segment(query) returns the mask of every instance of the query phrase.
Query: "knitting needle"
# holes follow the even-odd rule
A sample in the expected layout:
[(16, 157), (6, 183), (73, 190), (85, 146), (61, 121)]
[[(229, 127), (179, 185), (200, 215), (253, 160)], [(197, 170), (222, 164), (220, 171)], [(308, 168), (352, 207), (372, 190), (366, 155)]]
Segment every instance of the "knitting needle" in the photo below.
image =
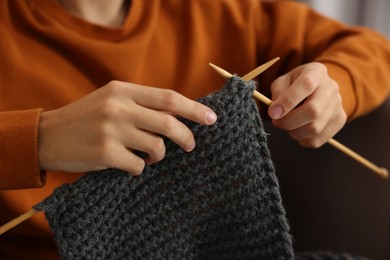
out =
[[(339, 142), (332, 138), (327, 142), (331, 145), (352, 158), (361, 163), (378, 174), (380, 176), (384, 178), (388, 178), (389, 176), (388, 170), (382, 167), (377, 166), (358, 154)], [(34, 209), (32, 209), (27, 212), (12, 220), (0, 227), (0, 235), (4, 234), (7, 231), (33, 216), (33, 215), (38, 212)], [(246, 81), (251, 80), (266, 70), (271, 66), (280, 59), (278, 57), (256, 68), (241, 78)], [(255, 90), (253, 94), (254, 97), (269, 106), (272, 102), (270, 99)], [(231, 78), (233, 75), (225, 70), (211, 63), (208, 64), (217, 71), (221, 75), (226, 78)]]
[[(19, 224), (26, 220), (30, 217), (36, 213), (37, 212), (33, 209), (28, 212), (14, 219), (7, 223), (3, 226), (0, 227), (0, 235)], [(279, 60), (279, 57), (278, 57), (258, 67), (241, 78), (244, 79), (242, 80), (248, 81), (252, 79), (266, 70), (271, 66), (277, 61)], [(223, 76), (226, 78), (231, 78), (232, 76), (230, 73), (215, 65), (210, 63), (210, 67), (211, 66)], [(255, 91), (254, 95), (261, 101), (267, 104), (268, 105), (270, 105), (271, 101), (269, 99), (257, 92), (257, 94)]]
[[(26, 220), (36, 213), (37, 212), (33, 209), (28, 212), (14, 219), (7, 223), (3, 226), (0, 227), (0, 235), (19, 224)], [(241, 78), (247, 81), (252, 79), (269, 68), (271, 66), (277, 61), (279, 60), (279, 57), (278, 57), (258, 67), (254, 70), (250, 72), (243, 77)], [(231, 74), (224, 70), (210, 63), (210, 67), (211, 66), (226, 78), (231, 78), (232, 76)], [(256, 97), (267, 104), (268, 100), (265, 96), (260, 95)], [(264, 97), (265, 99), (262, 98)]]
[(256, 68), (245, 75), (241, 78), (245, 81), (248, 81), (253, 79), (260, 74), (266, 70), (270, 67), (280, 59), (281, 58), (277, 57)]
[[(0, 235), (19, 224), (26, 220), (36, 213), (35, 209), (31, 209), (30, 211), (14, 219), (7, 223), (3, 226), (0, 227)], [(279, 57), (278, 57), (258, 67), (254, 70), (250, 72), (243, 77), (241, 78), (247, 81), (252, 79), (255, 77), (266, 70), (271, 66), (277, 61), (279, 60)], [(224, 70), (210, 63), (211, 66), (226, 78), (231, 78), (232, 76), (231, 74)], [(266, 97), (260, 94), (257, 98), (266, 103), (268, 102)]]
[(37, 211), (34, 209), (30, 209), (29, 211), (23, 214), (16, 218), (15, 218), (4, 225), (0, 227), (0, 235), (1, 235), (9, 230), (14, 227), (33, 216)]
[[(334, 147), (355, 160), (368, 168), (373, 171), (381, 177), (384, 178), (388, 178), (389, 176), (388, 170), (385, 168), (377, 166), (352, 150), (339, 142), (332, 138), (326, 142)], [(246, 81), (252, 80), (253, 78), (257, 76), (269, 67), (279, 59), (276, 58), (262, 65), (245, 75), (242, 79)], [(254, 97), (269, 106), (273, 103), (270, 99), (255, 90), (253, 94)], [(209, 63), (209, 65), (217, 71), (221, 75), (226, 78), (230, 78), (234, 76), (225, 70), (213, 64)]]

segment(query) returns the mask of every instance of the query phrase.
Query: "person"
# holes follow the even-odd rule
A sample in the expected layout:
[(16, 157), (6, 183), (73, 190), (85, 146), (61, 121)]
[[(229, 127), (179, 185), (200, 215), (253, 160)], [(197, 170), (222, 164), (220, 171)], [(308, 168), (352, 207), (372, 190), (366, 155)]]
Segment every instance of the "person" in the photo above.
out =
[[(168, 0), (110, 0), (5, 0), (0, 2), (0, 63), (0, 190), (1, 223), (5, 223), (26, 211), (52, 193), (55, 188), (74, 181), (85, 172), (114, 167), (126, 171), (135, 176), (141, 173), (146, 164), (157, 163), (164, 158), (165, 148), (162, 136), (169, 138), (187, 152), (196, 149), (196, 142), (190, 130), (177, 120), (175, 116), (181, 116), (201, 124), (211, 125), (219, 118), (210, 108), (193, 101), (222, 87), (224, 80), (207, 65), (211, 62), (233, 73), (243, 75), (261, 64), (278, 56), (281, 60), (257, 79), (260, 92), (272, 98), (273, 104), (266, 110), (274, 125), (289, 132), (290, 136), (305, 147), (318, 148), (338, 132), (347, 121), (366, 114), (380, 105), (390, 93), (390, 44), (384, 37), (366, 28), (350, 27), (320, 15), (303, 4), (286, 1), (226, 0), (198, 0), (190, 1)], [(38, 214), (0, 237), (0, 254), (4, 259), (21, 258), (58, 259), (57, 249), (43, 214)], [(147, 155), (142, 158), (137, 151)]]

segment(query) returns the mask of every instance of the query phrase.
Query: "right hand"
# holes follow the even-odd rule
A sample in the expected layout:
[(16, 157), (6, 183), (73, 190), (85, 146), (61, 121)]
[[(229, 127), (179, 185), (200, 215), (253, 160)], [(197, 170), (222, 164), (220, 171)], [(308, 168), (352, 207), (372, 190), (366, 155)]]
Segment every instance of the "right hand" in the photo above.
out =
[[(113, 81), (90, 94), (66, 106), (55, 110), (42, 113), (39, 125), (39, 161), (41, 170), (46, 170), (72, 172), (82, 172), (112, 168), (117, 168), (135, 175), (141, 174), (146, 164), (151, 164), (162, 160), (165, 156), (165, 146), (161, 136), (166, 136), (187, 152), (191, 151), (195, 146), (194, 134), (174, 116), (178, 115), (198, 123), (208, 125), (215, 123), (217, 116), (212, 110), (204, 105), (189, 99), (171, 90), (155, 88), (117, 81)], [(138, 157), (135, 151), (140, 151), (146, 154), (145, 158)]]

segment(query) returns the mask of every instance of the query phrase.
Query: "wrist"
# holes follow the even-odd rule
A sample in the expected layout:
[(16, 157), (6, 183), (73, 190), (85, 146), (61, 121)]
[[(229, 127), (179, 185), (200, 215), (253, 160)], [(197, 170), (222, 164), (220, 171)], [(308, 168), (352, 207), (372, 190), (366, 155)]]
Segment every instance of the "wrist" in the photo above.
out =
[(51, 169), (50, 164), (50, 146), (48, 141), (48, 137), (50, 132), (50, 112), (42, 112), (40, 116), (40, 118), (38, 126), (38, 155), (39, 167), (41, 171), (43, 171)]

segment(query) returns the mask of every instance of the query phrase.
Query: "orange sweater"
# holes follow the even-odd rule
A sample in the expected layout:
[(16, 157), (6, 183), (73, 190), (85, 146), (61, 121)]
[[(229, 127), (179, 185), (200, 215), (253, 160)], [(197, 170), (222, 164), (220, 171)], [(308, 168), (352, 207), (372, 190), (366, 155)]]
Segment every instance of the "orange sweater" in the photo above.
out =
[[(387, 40), (368, 30), (361, 28), (349, 28), (337, 22), (324, 18), (300, 4), (285, 2), (263, 2), (252, 0), (196, 0), (192, 1), (172, 0), (133, 0), (126, 20), (121, 28), (108, 28), (94, 25), (72, 16), (66, 12), (53, 0), (2, 0), (0, 4), (0, 187), (0, 225), (28, 210), (47, 196), (62, 183), (74, 181), (80, 174), (40, 172), (37, 157), (37, 127), (41, 111), (55, 109), (76, 100), (112, 80), (118, 80), (165, 88), (171, 88), (191, 98), (201, 97), (221, 87), (224, 80), (207, 66), (210, 61), (231, 72), (243, 75), (260, 64), (277, 56), (282, 57), (280, 61), (258, 79), (261, 90), (268, 95), (268, 86), (276, 77), (300, 64), (311, 61), (322, 61), (328, 68), (330, 75), (339, 83), (345, 109), (350, 119), (367, 113), (379, 105), (388, 96), (390, 85), (390, 46)], [(18, 256), (27, 258), (52, 259), (57, 253), (43, 214), (39, 214), (0, 237), (0, 256)]]

